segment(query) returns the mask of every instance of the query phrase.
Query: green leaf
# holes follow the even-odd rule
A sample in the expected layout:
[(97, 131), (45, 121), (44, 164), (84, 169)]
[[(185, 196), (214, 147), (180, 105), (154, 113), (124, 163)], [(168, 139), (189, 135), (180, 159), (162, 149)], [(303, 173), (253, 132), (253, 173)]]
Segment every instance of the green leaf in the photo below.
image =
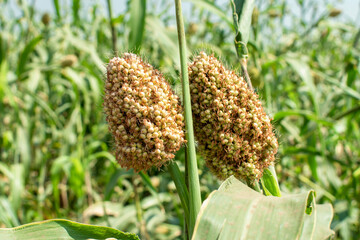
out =
[(118, 15), (118, 17), (114, 18), (111, 19), (112, 23), (113, 25), (114, 23), (114, 26), (118, 24), (121, 24), (122, 23), (124, 19), (124, 15), (123, 14), (119, 14), (121, 15)]
[(281, 195), (278, 183), (272, 172), (268, 169), (265, 169), (263, 175), (261, 179), (261, 182), (264, 188), (270, 192), (272, 196), (282, 197), (281, 196)]
[(80, 4), (80, 0), (73, 0), (72, 7), (73, 15), (73, 19), (75, 23), (79, 23), (79, 16)]
[(236, 40), (242, 42), (246, 45), (249, 39), (251, 23), (252, 15), (255, 4), (255, 0), (231, 0), (231, 4), (233, 12), (233, 19), (236, 32)]
[(216, 239), (280, 239), (284, 240), (289, 239), (305, 239), (305, 237), (310, 235), (310, 239), (324, 239), (333, 233), (329, 228), (333, 213), (327, 208), (320, 207), (320, 215), (326, 219), (317, 219), (314, 191), (309, 191), (304, 193), (287, 195), (280, 197), (265, 196), (253, 190), (238, 180), (233, 177), (229, 177), (221, 186), (217, 191), (212, 192), (202, 206), (196, 222), (193, 239), (205, 239), (209, 240)]
[(129, 29), (130, 27), (129, 45), (129, 49), (134, 52), (137, 53), (139, 52), (143, 38), (145, 26), (146, 8), (146, 0), (131, 0), (129, 6), (130, 12)]
[(61, 17), (60, 11), (60, 7), (59, 0), (53, 0), (53, 3), (54, 5), (57, 18), (60, 19)]
[[(176, 186), (178, 193), (183, 209), (185, 216), (186, 219), (189, 219), (189, 194), (185, 181), (185, 179), (178, 166), (175, 162), (171, 162), (168, 166), (168, 170)], [(188, 224), (187, 220), (185, 224)]]
[(43, 38), (43, 37), (44, 36), (40, 35), (31, 40), (25, 47), (23, 51), (20, 56), (18, 65), (17, 70), (17, 75), (19, 76), (23, 73), (25, 69), (26, 63), (30, 55), (34, 50), (37, 45)]
[(94, 239), (101, 239), (112, 238), (126, 240), (136, 240), (140, 239), (134, 234), (130, 233), (125, 233), (115, 229), (107, 227), (97, 226), (77, 223), (72, 221), (57, 219), (52, 220), (28, 224), (13, 228), (8, 228), (0, 229), (0, 239), (15, 240), (15, 239), (34, 240), (58, 240), (56, 239), (69, 240), (73, 239), (76, 240), (83, 240), (91, 238)]

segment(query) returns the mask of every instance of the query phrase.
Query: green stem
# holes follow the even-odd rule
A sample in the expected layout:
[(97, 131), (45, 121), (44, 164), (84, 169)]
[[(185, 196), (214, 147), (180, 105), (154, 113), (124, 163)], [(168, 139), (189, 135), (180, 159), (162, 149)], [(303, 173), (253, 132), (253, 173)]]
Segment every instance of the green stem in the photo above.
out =
[(200, 209), (201, 203), (201, 199), (199, 179), (198, 172), (196, 155), (195, 146), (193, 125), (191, 105), (189, 82), (188, 76), (187, 61), (186, 44), (185, 35), (182, 12), (181, 5), (181, 0), (175, 0), (176, 16), (179, 45), (180, 56), (181, 70), (182, 86), (183, 90), (183, 98), (185, 110), (185, 124), (187, 145), (186, 150), (188, 155), (188, 161), (186, 166), (186, 170), (188, 174), (189, 192), (189, 199), (190, 211), (188, 223), (189, 227), (189, 236), (192, 235), (198, 213)]
[(247, 44), (237, 39), (241, 35), (237, 34), (234, 42), (237, 55), (239, 60), (240, 60), (241, 70), (244, 78), (247, 83), (249, 88), (253, 91), (254, 90), (247, 70), (248, 52), (248, 50), (246, 45)]

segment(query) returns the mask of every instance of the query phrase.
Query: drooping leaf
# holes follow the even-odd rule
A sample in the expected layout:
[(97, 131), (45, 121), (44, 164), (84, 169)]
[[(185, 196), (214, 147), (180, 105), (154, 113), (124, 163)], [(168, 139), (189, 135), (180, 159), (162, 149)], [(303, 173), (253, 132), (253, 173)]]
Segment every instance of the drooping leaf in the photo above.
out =
[(140, 239), (134, 234), (130, 233), (125, 233), (115, 229), (107, 227), (97, 226), (78, 223), (66, 220), (59, 219), (55, 219), (46, 221), (28, 224), (13, 228), (6, 228), (0, 229), (0, 239), (15, 240), (15, 239), (32, 240), (55, 240), (59, 239), (66, 240), (74, 240), (97, 239), (101, 239), (112, 238), (124, 240), (136, 240)]
[(302, 239), (310, 234), (313, 239), (324, 239), (333, 233), (329, 228), (332, 216), (332, 212), (328, 209), (321, 209), (321, 213), (326, 219), (317, 220), (314, 192), (310, 191), (299, 194), (286, 195), (279, 197), (265, 196), (253, 190), (238, 180), (233, 177), (229, 177), (221, 186), (217, 191), (212, 192), (206, 201), (202, 205), (195, 227), (193, 239), (259, 239)]

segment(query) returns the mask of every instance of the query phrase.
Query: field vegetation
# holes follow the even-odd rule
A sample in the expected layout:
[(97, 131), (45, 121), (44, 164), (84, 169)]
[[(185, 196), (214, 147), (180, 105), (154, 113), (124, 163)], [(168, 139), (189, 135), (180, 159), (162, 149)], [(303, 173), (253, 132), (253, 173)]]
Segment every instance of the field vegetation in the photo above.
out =
[[(22, 224), (54, 218), (65, 218), (80, 222), (107, 226), (138, 234), (147, 239), (180, 239), (184, 226), (184, 215), (175, 186), (166, 167), (139, 174), (119, 167), (113, 154), (114, 144), (107, 125), (102, 107), (106, 64), (116, 54), (131, 50), (138, 53), (163, 73), (180, 97), (181, 91), (179, 54), (173, 0), (151, 1), (107, 1), (103, 4), (95, 1), (54, 1), (51, 13), (40, 12), (31, 1), (11, 1), (1, 0), (0, 6), (0, 227), (14, 227)], [(248, 69), (252, 83), (260, 97), (276, 131), (280, 146), (275, 167), (283, 193), (297, 193), (314, 188), (318, 203), (331, 203), (334, 208), (334, 217), (331, 226), (336, 232), (336, 239), (360, 239), (360, 25), (342, 16), (342, 12), (334, 7), (338, 2), (299, 0), (290, 5), (287, 0), (257, 1), (253, 14), (250, 38), (248, 45), (249, 55)], [(188, 55), (195, 56), (201, 51), (212, 53), (230, 67), (241, 72), (234, 45), (234, 32), (230, 4), (226, 1), (188, 1), (184, 3), (184, 17), (188, 51)], [(222, 183), (210, 173), (199, 153), (199, 173), (202, 197), (205, 198)], [(181, 149), (175, 157), (182, 171), (184, 166), (185, 151)], [(111, 4), (123, 4), (121, 12), (115, 15)]]

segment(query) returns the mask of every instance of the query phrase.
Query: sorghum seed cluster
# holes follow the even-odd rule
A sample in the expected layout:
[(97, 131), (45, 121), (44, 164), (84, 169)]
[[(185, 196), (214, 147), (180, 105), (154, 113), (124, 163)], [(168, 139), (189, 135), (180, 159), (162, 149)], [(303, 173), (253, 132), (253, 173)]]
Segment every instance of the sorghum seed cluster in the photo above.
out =
[(147, 170), (154, 166), (159, 167), (168, 161), (174, 158), (174, 154), (184, 142), (184, 133), (183, 131), (184, 121), (181, 108), (178, 97), (173, 93), (169, 85), (160, 73), (150, 65), (143, 62), (141, 58), (132, 53), (125, 53), (122, 58), (116, 57), (111, 59), (107, 67), (107, 80), (105, 86), (104, 109), (107, 116), (107, 121), (109, 125), (109, 129), (115, 138), (116, 152), (116, 157), (121, 166), (129, 169), (132, 168), (136, 171)]
[(189, 76), (194, 122), (195, 134), (199, 143), (199, 147), (206, 161), (207, 165), (214, 174), (222, 180), (232, 175), (243, 180), (252, 181), (261, 177), (264, 169), (274, 162), (278, 146), (277, 140), (272, 130), (272, 126), (269, 118), (264, 111), (256, 93), (249, 89), (243, 78), (239, 77), (233, 72), (225, 69), (223, 65), (213, 56), (208, 56), (202, 51), (189, 66)]

